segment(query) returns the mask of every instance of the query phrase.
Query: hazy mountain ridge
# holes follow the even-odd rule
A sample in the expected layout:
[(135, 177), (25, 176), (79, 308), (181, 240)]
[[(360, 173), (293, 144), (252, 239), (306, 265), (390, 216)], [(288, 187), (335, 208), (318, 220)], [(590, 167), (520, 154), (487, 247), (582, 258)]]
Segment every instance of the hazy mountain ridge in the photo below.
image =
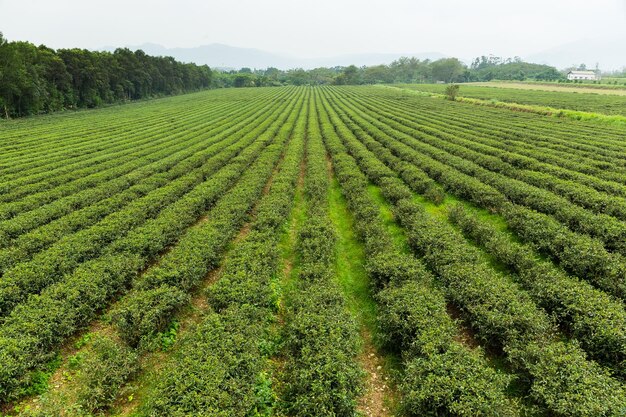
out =
[(586, 39), (575, 41), (553, 48), (529, 55), (526, 58), (528, 61), (555, 66), (558, 68), (564, 68), (585, 63), (589, 69), (595, 68), (596, 62), (601, 70), (618, 70), (626, 67), (626, 34), (612, 38)]
[[(167, 48), (157, 44), (147, 43), (139, 46), (129, 46), (131, 50), (141, 49), (149, 55), (160, 56), (171, 56), (182, 62), (193, 62), (200, 65), (205, 64), (213, 68), (219, 68), (238, 69), (244, 67), (263, 69), (269, 67), (275, 67), (281, 69), (301, 68), (308, 69), (319, 67), (347, 66), (353, 64), (357, 66), (387, 64), (403, 56), (411, 56), (422, 60), (427, 59), (435, 60), (448, 56), (438, 52), (412, 53), (379, 53), (349, 54), (317, 58), (302, 58), (268, 52), (258, 49), (237, 47), (216, 43), (190, 48)], [(104, 50), (113, 51), (114, 47), (105, 47)]]
[[(234, 69), (245, 67), (260, 69), (271, 67), (282, 69), (300, 68), (309, 69), (321, 67), (347, 66), (353, 64), (359, 66), (369, 66), (381, 64), (388, 64), (402, 56), (414, 57), (422, 60), (426, 59), (435, 60), (451, 56), (438, 52), (402, 53), (358, 53), (316, 58), (303, 58), (251, 48), (236, 47), (217, 43), (188, 48), (169, 48), (153, 43), (147, 43), (128, 47), (133, 50), (141, 49), (151, 56), (171, 56), (182, 62), (191, 62), (201, 65), (206, 64), (213, 68)], [(626, 66), (626, 34), (625, 36), (608, 39), (587, 39), (572, 42), (523, 57), (524, 61), (554, 66), (560, 69), (583, 63), (592, 69), (598, 62), (601, 70), (618, 70)], [(467, 64), (471, 62), (466, 56), (460, 60)], [(107, 47), (103, 50), (113, 51), (114, 47)]]

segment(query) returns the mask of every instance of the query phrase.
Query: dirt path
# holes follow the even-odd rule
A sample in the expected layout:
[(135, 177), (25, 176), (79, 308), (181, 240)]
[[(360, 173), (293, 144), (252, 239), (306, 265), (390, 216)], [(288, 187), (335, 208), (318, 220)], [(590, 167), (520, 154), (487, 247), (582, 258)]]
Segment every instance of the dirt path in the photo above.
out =
[(388, 404), (392, 395), (389, 378), (386, 374), (384, 361), (373, 344), (371, 334), (365, 329), (361, 332), (364, 344), (363, 352), (359, 358), (361, 364), (367, 375), (364, 394), (359, 400), (357, 411), (365, 417), (382, 417), (391, 416), (390, 409)]
[(339, 185), (335, 178), (331, 160), (327, 157), (327, 164), (331, 186), (329, 196), (330, 217), (338, 234), (337, 281), (342, 289), (349, 308), (359, 324), (361, 336), (363, 343), (363, 350), (358, 359), (366, 374), (364, 387), (365, 391), (358, 402), (357, 411), (362, 415), (368, 417), (386, 417), (392, 415), (391, 411), (395, 403), (395, 390), (392, 381), (389, 376), (392, 361), (390, 357), (386, 357), (377, 347), (374, 341), (377, 323), (377, 306), (372, 297), (370, 290), (369, 276), (364, 268), (365, 260), (365, 253), (362, 245), (355, 234), (354, 227), (354, 220), (341, 193)]

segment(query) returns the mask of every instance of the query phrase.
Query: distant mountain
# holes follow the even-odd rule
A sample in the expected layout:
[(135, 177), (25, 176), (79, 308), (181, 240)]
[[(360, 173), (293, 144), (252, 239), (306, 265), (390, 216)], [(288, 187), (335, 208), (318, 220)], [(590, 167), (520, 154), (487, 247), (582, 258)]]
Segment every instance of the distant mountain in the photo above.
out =
[(626, 35), (614, 37), (616, 38), (585, 39), (569, 43), (534, 54), (524, 57), (527, 61), (551, 65), (561, 69), (580, 64), (585, 63), (588, 68), (593, 69), (598, 62), (600, 70), (617, 70), (626, 67)]
[[(260, 69), (271, 67), (282, 69), (345, 66), (353, 64), (358, 66), (388, 64), (402, 56), (415, 57), (421, 60), (427, 59), (436, 60), (450, 56), (438, 52), (406, 53), (380, 53), (348, 54), (317, 58), (303, 58), (270, 52), (258, 49), (235, 47), (218, 43), (188, 48), (167, 48), (159, 44), (147, 43), (139, 46), (129, 46), (131, 50), (141, 49), (149, 55), (158, 56), (171, 56), (180, 61), (208, 65), (213, 68), (228, 69), (238, 69), (244, 67)], [(524, 61), (554, 66), (561, 69), (584, 63), (590, 68), (594, 68), (597, 62), (602, 70), (617, 70), (626, 66), (626, 34), (618, 37), (606, 39), (584, 39), (525, 56)], [(102, 49), (111, 51), (116, 48), (108, 47)], [(460, 59), (468, 64), (470, 60)]]
[[(389, 53), (351, 54), (319, 58), (302, 58), (272, 53), (258, 49), (234, 47), (217, 43), (189, 48), (167, 48), (157, 44), (147, 43), (139, 46), (129, 46), (131, 50), (141, 49), (149, 55), (158, 56), (171, 56), (182, 62), (193, 62), (201, 65), (206, 64), (213, 68), (232, 69), (238, 69), (244, 67), (263, 69), (269, 67), (275, 67), (281, 69), (301, 68), (308, 69), (319, 67), (345, 66), (353, 64), (359, 66), (368, 65), (388, 64), (402, 56), (415, 57), (422, 60), (427, 59), (436, 60), (447, 56), (438, 52), (397, 54)], [(112, 50), (116, 48), (107, 47), (103, 50)]]
[(234, 68), (238, 69), (243, 67), (256, 68), (266, 68), (271, 66), (279, 68), (291, 68), (295, 62), (294, 58), (280, 55), (252, 48), (240, 48), (217, 43), (190, 48), (166, 48), (160, 45), (147, 43), (142, 45), (129, 47), (132, 49), (141, 49), (149, 55), (160, 56), (171, 56), (180, 61), (185, 62), (193, 62), (200, 65), (206, 64), (214, 68)]
[(397, 59), (404, 56), (409, 57), (414, 57), (421, 60), (429, 59), (436, 60), (449, 56), (436, 52), (427, 52), (425, 53), (405, 53), (401, 54), (387, 53), (352, 54), (347, 54), (324, 58), (305, 59), (301, 60), (303, 68), (327, 67), (355, 65), (358, 66), (370, 66), (384, 64), (388, 64)]

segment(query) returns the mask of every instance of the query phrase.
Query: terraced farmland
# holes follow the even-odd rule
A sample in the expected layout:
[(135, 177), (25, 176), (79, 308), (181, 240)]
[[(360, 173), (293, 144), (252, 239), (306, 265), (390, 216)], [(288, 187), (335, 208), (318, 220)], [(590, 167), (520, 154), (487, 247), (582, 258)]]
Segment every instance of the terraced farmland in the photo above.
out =
[(626, 416), (626, 197), (625, 128), (433, 99), (377, 87), (284, 87), (217, 90), (115, 107), (6, 122), (0, 125), (0, 398), (3, 414), (33, 416), (395, 416)]

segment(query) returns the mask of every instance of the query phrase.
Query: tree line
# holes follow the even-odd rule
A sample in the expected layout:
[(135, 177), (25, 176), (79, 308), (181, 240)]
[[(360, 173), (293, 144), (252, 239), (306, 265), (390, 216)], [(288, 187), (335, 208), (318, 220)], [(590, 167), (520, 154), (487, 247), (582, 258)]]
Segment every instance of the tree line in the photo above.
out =
[(104, 104), (186, 92), (207, 88), (212, 85), (213, 73), (209, 67), (179, 62), (170, 57), (155, 57), (147, 55), (142, 50), (132, 51), (126, 48), (119, 48), (112, 52), (91, 51), (83, 49), (53, 49), (23, 41), (8, 42), (0, 32), (0, 109), (4, 117), (17, 117), (75, 108), (93, 108)]
[(175, 94), (209, 88), (278, 86), (283, 85), (356, 85), (360, 84), (458, 82), (501, 80), (563, 80), (563, 75), (553, 67), (523, 62), (519, 58), (507, 59), (492, 56), (476, 58), (469, 67), (454, 57), (432, 61), (403, 57), (388, 65), (335, 67), (306, 70), (300, 68), (287, 70), (272, 68), (253, 70), (249, 68), (226, 71), (211, 70), (208, 66), (177, 62), (174, 58), (149, 56), (141, 50), (132, 51), (127, 48), (118, 48), (113, 52), (91, 51), (83, 49), (54, 49), (21, 41), (8, 42), (0, 32), (0, 113), (6, 118), (46, 113), (67, 109), (98, 107), (105, 104)]
[(318, 85), (322, 84), (345, 85), (394, 83), (431, 83), (440, 82), (451, 83), (498, 80), (538, 80), (543, 81), (564, 79), (564, 75), (555, 68), (550, 66), (523, 62), (519, 57), (510, 59), (483, 56), (475, 59), (469, 67), (456, 58), (445, 58), (433, 61), (406, 57), (399, 58), (388, 65), (379, 65), (358, 67), (354, 65), (344, 67), (318, 68), (310, 70), (296, 69), (284, 71), (274, 68), (262, 70), (252, 70), (248, 68), (215, 73), (216, 87), (244, 87), (286, 85)]

